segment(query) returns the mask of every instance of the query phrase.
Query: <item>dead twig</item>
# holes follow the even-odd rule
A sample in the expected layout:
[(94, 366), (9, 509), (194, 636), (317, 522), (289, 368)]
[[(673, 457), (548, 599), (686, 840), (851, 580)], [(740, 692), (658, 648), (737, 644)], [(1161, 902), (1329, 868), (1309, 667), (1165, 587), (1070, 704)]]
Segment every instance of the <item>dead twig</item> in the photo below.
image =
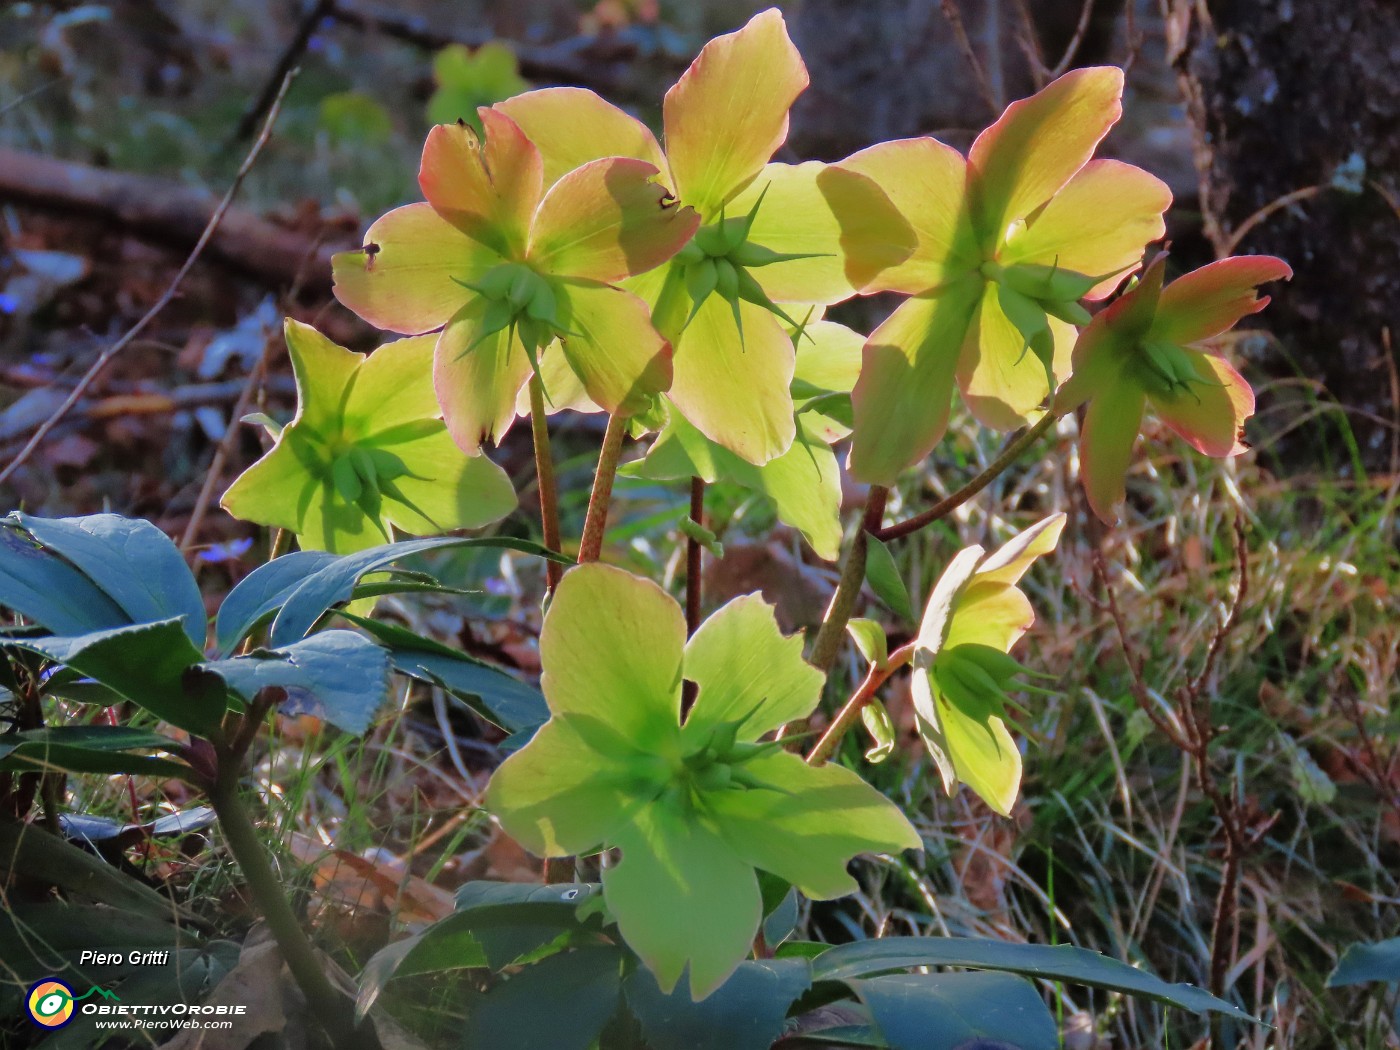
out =
[(262, 130), (245, 158), (228, 190), (211, 216), (196, 244), (162, 295), (128, 332), (101, 353), (84, 374), (61, 405), (36, 431), (29, 441), (0, 473), (0, 485), (7, 481), (79, 401), (88, 388), (112, 360), (137, 338), (163, 309), (174, 299), (183, 281), (209, 243), (246, 177), (268, 141), (287, 91), (296, 75), (294, 70), (284, 80), (278, 96), (270, 110)]
[(940, 0), (941, 11), (951, 27), (957, 46), (969, 64), (980, 92), (990, 111), (994, 117), (1000, 113), (1002, 108), (988, 77), (986, 69), (972, 44), (963, 21), (960, 7), (957, 0)]

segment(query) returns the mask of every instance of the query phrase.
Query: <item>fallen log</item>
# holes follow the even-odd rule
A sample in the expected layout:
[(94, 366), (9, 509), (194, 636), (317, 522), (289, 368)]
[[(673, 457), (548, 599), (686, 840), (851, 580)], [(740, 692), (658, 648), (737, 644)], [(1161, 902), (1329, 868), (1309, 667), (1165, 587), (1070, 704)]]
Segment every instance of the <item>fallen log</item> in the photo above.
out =
[[(110, 222), (130, 234), (186, 252), (194, 246), (218, 204), (217, 194), (155, 177), (100, 169), (24, 151), (0, 148), (0, 204), (13, 203), (52, 212), (75, 214)], [(330, 257), (332, 251), (348, 246), (351, 238), (336, 230), (333, 239), (347, 243), (327, 244), (325, 236), (312, 236), (277, 224), (246, 209), (230, 208), (223, 218), (204, 255), (276, 291), (294, 286), (316, 295), (330, 291)]]

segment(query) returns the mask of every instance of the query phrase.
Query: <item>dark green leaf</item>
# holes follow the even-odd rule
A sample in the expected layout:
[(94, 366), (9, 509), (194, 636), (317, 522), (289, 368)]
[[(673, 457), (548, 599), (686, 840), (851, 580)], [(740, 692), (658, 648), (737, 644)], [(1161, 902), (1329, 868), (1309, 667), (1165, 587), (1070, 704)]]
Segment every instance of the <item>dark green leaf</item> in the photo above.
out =
[(286, 714), (310, 714), (357, 736), (364, 733), (389, 694), (389, 653), (377, 644), (351, 631), (329, 629), (277, 650), (263, 650), (244, 656), (202, 664), (201, 670), (220, 676), (234, 692), (248, 700), (266, 687), (281, 687), (289, 694), (281, 709)]
[(686, 980), (669, 995), (663, 995), (650, 971), (639, 967), (623, 983), (629, 1008), (640, 1021), (651, 1050), (765, 1050), (782, 1034), (785, 1018), (792, 1003), (811, 985), (811, 965), (804, 959), (744, 961), (721, 987), (700, 1002), (692, 1002)]
[(15, 511), (8, 519), (31, 534), (38, 542), (69, 561), (101, 589), (126, 613), (132, 623), (142, 624), (179, 617), (191, 642), (197, 647), (204, 645), (206, 616), (199, 588), (177, 547), (159, 528), (144, 520), (104, 514), (58, 519), (39, 518)]
[(1328, 979), (1328, 987), (1337, 987), (1374, 982), (1400, 982), (1400, 937), (1379, 942), (1353, 944), (1346, 949), (1333, 972)]
[(866, 578), (876, 595), (902, 620), (910, 621), (914, 619), (912, 600), (895, 561), (887, 546), (873, 536), (869, 536), (866, 569)]
[(593, 946), (555, 955), (520, 970), (476, 1001), (467, 1016), (463, 1044), (469, 1050), (500, 1047), (515, 1050), (588, 1050), (618, 1008), (624, 954), (613, 946)]
[(970, 938), (892, 937), (848, 943), (831, 948), (814, 961), (814, 980), (844, 980), (915, 966), (955, 966), (1012, 972), (1030, 977), (1070, 982), (1129, 994), (1200, 1012), (1214, 1011), (1251, 1021), (1249, 1014), (1199, 988), (1184, 984), (1169, 984), (1148, 973), (1089, 950), (1074, 947), (1019, 944)]
[(38, 546), (26, 535), (14, 528), (4, 527), (0, 529), (0, 604), (56, 633), (77, 634), (119, 626), (131, 621), (110, 597), (70, 564)]
[(272, 624), (270, 642), (274, 646), (287, 645), (304, 637), (328, 609), (352, 598), (356, 581), (364, 574), (382, 569), (400, 559), (429, 551), (453, 547), (480, 547), (513, 550), (558, 561), (569, 560), (533, 542), (502, 537), (463, 538), (459, 537), (440, 537), (387, 544), (339, 558), (302, 580), (287, 597)]
[(220, 607), (215, 620), (215, 644), (221, 655), (230, 653), (241, 639), (262, 619), (280, 609), (289, 594), (305, 579), (338, 560), (338, 555), (322, 551), (295, 551), (271, 560), (256, 568), (229, 592)]
[(171, 619), (77, 636), (14, 640), (10, 644), (36, 652), (107, 686), (171, 724), (203, 736), (218, 726), (227, 708), (222, 691), (210, 688), (187, 672), (202, 659), (202, 653), (190, 642), (181, 619)]
[(886, 1042), (895, 1050), (924, 1050), (929, 1047), (995, 1046), (1000, 1050), (1057, 1050), (1060, 1043), (1054, 1020), (1033, 985), (1021, 977), (998, 973), (959, 973), (922, 975), (894, 975), (848, 982), (867, 1007)]
[(389, 649), (391, 662), (396, 670), (411, 677), (439, 685), (465, 702), (490, 722), (512, 733), (531, 733), (549, 719), (550, 713), (541, 693), (503, 670), (398, 626), (343, 612), (343, 616), (372, 634)]

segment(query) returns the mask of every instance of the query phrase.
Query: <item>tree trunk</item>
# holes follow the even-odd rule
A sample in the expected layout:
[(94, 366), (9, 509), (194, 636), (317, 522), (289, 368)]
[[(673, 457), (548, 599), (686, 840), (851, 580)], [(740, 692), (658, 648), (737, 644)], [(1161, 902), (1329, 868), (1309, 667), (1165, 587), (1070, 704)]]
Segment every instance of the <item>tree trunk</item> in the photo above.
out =
[[(1274, 302), (1261, 320), (1280, 340), (1260, 363), (1277, 376), (1299, 373), (1321, 383), (1345, 408), (1367, 465), (1395, 469), (1400, 408), (1395, 349), (1400, 342), (1400, 267), (1400, 3), (1390, 0), (1167, 0), (1169, 58), (1177, 70), (1195, 132), (1205, 229), (1218, 254), (1263, 253), (1284, 257), (1296, 271), (1292, 284), (1275, 289)], [(1291, 455), (1308, 456), (1323, 443), (1295, 441), (1285, 446)]]

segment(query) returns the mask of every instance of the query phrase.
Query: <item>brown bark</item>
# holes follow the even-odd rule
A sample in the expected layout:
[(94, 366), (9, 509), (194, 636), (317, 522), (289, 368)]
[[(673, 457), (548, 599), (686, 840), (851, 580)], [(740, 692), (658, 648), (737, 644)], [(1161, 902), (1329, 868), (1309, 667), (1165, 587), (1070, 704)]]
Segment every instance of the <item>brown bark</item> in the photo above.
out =
[[(185, 251), (195, 245), (219, 200), (214, 194), (161, 179), (100, 169), (17, 150), (0, 148), (0, 203), (15, 203), (46, 210), (95, 217), (112, 223), (139, 236)], [(205, 254), (273, 288), (284, 288), (296, 284), (309, 293), (327, 293), (330, 286), (329, 247), (307, 234), (283, 227), (246, 210), (231, 208), (225, 215)]]
[[(1400, 326), (1400, 30), (1400, 3), (1384, 0), (1168, 0), (1169, 56), (1176, 67), (1194, 127), (1206, 232), (1218, 252), (1277, 254), (1296, 270), (1292, 284), (1275, 289), (1274, 302), (1260, 321), (1281, 340), (1260, 362), (1275, 375), (1293, 375), (1293, 361), (1304, 376), (1319, 381), (1348, 408), (1351, 426), (1370, 465), (1383, 466), (1392, 456), (1395, 358), (1386, 348), (1386, 326)], [(1313, 440), (1290, 443), (1290, 454), (1308, 457), (1322, 443)], [(1298, 194), (1293, 203), (1261, 213), (1290, 194)], [(1391, 347), (1400, 345), (1400, 332), (1391, 332)]]

